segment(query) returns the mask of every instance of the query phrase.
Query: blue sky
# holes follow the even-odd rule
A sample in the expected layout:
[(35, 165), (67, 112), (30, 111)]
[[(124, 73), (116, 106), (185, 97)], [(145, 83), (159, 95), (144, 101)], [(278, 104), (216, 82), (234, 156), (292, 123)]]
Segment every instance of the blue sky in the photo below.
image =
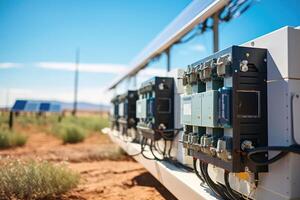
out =
[[(17, 98), (53, 99), (68, 101), (72, 101), (73, 79), (73, 73), (76, 47), (80, 47), (81, 54), (80, 58), (81, 70), (79, 84), (79, 100), (96, 103), (103, 102), (108, 102), (110, 96), (102, 91), (114, 79), (126, 70), (131, 60), (166, 26), (189, 4), (190, 0), (96, 0), (0, 0), (0, 105), (5, 105), (9, 96), (8, 102), (12, 103)], [(231, 45), (237, 45), (287, 25), (292, 26), (300, 26), (299, 0), (260, 0), (246, 13), (228, 23), (220, 24), (220, 49), (226, 48)], [(185, 45), (175, 46), (172, 50), (172, 67), (183, 67), (210, 54), (212, 50), (212, 33), (209, 31)], [(142, 77), (148, 76), (153, 72), (161, 73), (164, 69), (166, 59), (162, 57), (160, 61), (153, 64)]]

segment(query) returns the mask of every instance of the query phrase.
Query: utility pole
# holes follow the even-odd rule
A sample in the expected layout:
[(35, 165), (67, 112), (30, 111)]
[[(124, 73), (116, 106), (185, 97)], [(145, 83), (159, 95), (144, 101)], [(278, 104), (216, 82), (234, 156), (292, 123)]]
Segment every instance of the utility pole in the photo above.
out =
[(78, 99), (78, 86), (79, 72), (80, 50), (78, 47), (76, 51), (75, 66), (75, 71), (74, 88), (74, 100), (72, 115), (75, 116), (76, 116)]

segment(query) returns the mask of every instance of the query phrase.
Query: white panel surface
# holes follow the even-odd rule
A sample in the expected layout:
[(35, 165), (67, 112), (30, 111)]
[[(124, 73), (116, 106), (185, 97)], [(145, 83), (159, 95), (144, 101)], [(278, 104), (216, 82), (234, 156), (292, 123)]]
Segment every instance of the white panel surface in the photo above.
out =
[(267, 55), (268, 63), (268, 81), (275, 80), (279, 80), (285, 78), (300, 78), (299, 52), (300, 40), (299, 38), (300, 34), (300, 30), (290, 27), (284, 27), (280, 29), (251, 41), (247, 42), (243, 46), (253, 47), (264, 48), (268, 49), (268, 57)]
[[(267, 60), (268, 64), (268, 138), (269, 146), (287, 146), (293, 144), (293, 140), (291, 126), (291, 95), (300, 92), (300, 78), (299, 54), (300, 50), (300, 31), (291, 27), (285, 27), (244, 44), (246, 46), (264, 48), (268, 49), (268, 56)], [(300, 175), (299, 171), (300, 161), (300, 155), (290, 154), (273, 164), (269, 165), (269, 173), (261, 173), (259, 187), (255, 194), (256, 194), (256, 199), (265, 199), (269, 200), (278, 199), (300, 199)], [(299, 126), (295, 128), (296, 138), (300, 133)], [(294, 113), (300, 113), (299, 108), (295, 107), (294, 109)], [(271, 157), (277, 153), (272, 152), (268, 155)], [(297, 119), (299, 124), (299, 117), (295, 116)]]

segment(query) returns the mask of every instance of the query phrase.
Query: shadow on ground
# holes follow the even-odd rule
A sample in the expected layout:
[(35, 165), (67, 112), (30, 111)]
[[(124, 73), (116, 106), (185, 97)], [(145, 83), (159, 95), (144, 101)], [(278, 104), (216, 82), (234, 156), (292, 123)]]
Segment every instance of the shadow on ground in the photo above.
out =
[(138, 185), (139, 186), (151, 187), (156, 189), (166, 200), (177, 200), (177, 198), (171, 193), (155, 178), (148, 172), (144, 172), (137, 176), (136, 176), (132, 179), (131, 180), (131, 184), (126, 184), (126, 186), (131, 187)]

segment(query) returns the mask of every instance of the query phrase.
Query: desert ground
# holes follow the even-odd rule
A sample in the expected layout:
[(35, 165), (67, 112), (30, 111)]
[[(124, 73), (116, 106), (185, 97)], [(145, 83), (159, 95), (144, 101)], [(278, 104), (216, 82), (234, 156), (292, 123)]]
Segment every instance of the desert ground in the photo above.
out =
[[(28, 136), (28, 140), (25, 146), (4, 150), (0, 150), (0, 154), (1, 158), (22, 159), (46, 160), (55, 163), (64, 163), (70, 168), (80, 173), (81, 179), (79, 186), (61, 197), (59, 199), (82, 199), (127, 200), (173, 200), (177, 199), (149, 173), (138, 163), (126, 155), (114, 144), (110, 140), (108, 136), (98, 132), (92, 133), (84, 142), (75, 144), (63, 144), (61, 140), (33, 126), (26, 126), (20, 130)], [(21, 129), (19, 126), (15, 129)]]

